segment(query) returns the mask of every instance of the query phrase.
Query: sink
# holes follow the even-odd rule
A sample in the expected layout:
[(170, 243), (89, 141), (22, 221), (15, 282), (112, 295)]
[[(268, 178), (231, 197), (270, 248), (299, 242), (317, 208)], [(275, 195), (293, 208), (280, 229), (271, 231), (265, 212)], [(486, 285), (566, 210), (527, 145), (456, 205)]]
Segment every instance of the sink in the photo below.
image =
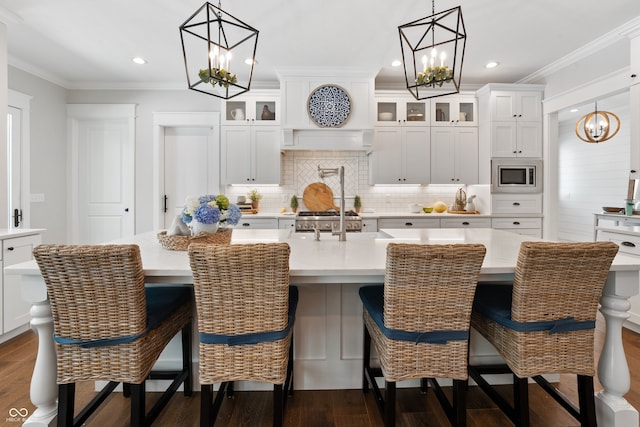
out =
[[(380, 231), (376, 232), (351, 232), (347, 233), (347, 241), (352, 240), (370, 240), (389, 239), (394, 237), (387, 233)], [(310, 232), (291, 232), (288, 239), (314, 240), (314, 233)], [(338, 240), (339, 236), (327, 232), (323, 232), (320, 237), (320, 241), (326, 240), (329, 241)]]

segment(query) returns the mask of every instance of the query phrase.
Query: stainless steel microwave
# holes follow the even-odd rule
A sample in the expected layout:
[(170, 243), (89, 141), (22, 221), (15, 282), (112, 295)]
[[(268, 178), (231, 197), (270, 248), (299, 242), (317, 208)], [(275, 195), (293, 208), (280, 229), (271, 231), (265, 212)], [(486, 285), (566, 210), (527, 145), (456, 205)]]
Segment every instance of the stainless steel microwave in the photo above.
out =
[(542, 161), (529, 159), (494, 159), (491, 160), (492, 176), (492, 193), (537, 193), (542, 192)]

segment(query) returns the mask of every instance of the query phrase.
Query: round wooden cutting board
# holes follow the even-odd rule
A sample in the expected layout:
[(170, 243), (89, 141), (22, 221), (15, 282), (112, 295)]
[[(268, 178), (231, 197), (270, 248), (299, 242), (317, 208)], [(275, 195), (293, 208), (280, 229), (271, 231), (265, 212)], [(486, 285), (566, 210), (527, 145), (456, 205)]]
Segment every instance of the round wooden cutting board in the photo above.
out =
[(311, 211), (324, 211), (332, 209), (339, 210), (339, 207), (336, 206), (333, 201), (333, 193), (330, 187), (321, 182), (315, 182), (306, 187), (303, 193), (303, 200), (307, 209)]

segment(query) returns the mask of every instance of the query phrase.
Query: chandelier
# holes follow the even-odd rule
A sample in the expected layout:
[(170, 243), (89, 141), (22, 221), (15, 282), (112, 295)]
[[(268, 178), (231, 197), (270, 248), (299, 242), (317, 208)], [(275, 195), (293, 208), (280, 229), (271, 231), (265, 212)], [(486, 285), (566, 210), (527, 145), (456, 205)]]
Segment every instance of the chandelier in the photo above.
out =
[(225, 99), (229, 99), (249, 91), (253, 72), (258, 35), (259, 31), (222, 10), (219, 2), (217, 7), (207, 1), (179, 27), (189, 89)]
[[(587, 114), (581, 117), (576, 124), (575, 132), (579, 139), (588, 143), (597, 143), (606, 141), (614, 137), (620, 129), (620, 120), (617, 115), (606, 111), (598, 111), (596, 101), (595, 106), (595, 111)], [(615, 129), (612, 129), (612, 119), (615, 119)]]
[(466, 34), (460, 6), (435, 14), (435, 0), (432, 0), (432, 15), (398, 26), (399, 32), (406, 86), (417, 100), (459, 93), (460, 83), (463, 59), (466, 42)]

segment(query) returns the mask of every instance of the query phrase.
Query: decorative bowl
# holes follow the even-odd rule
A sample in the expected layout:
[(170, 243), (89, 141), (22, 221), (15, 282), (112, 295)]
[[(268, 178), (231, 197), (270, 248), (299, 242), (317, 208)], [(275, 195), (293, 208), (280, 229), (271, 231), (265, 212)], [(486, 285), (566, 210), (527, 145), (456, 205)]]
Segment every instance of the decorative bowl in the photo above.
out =
[(433, 207), (423, 207), (423, 212), (426, 213), (431, 213), (433, 211)]
[(391, 121), (393, 117), (393, 114), (390, 112), (380, 112), (378, 115), (378, 119), (381, 121)]
[(612, 213), (618, 213), (624, 210), (624, 208), (620, 207), (604, 207), (601, 209), (605, 212)]

